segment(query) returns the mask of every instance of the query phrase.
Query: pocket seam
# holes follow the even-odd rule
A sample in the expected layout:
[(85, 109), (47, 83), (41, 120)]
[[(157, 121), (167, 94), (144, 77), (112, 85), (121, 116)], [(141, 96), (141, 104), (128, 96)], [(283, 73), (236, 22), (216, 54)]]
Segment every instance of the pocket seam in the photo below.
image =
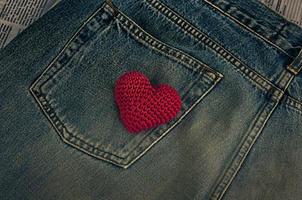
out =
[[(165, 129), (165, 127), (156, 128), (160, 131), (163, 130), (164, 132), (152, 142), (146, 145), (145, 144), (144, 151), (140, 153), (136, 156), (134, 154), (133, 159), (132, 159), (123, 167), (126, 168), (127, 168), (137, 160), (140, 158), (150, 149), (164, 137), (175, 127), (185, 118), (187, 114), (191, 112), (194, 107), (199, 104), (201, 100), (203, 100), (206, 95), (213, 90), (213, 89), (220, 80), (220, 78), (213, 83), (212, 83), (210, 87), (207, 87), (206, 91), (204, 91), (202, 95), (196, 100), (194, 100), (194, 103), (184, 112), (182, 112), (181, 116), (175, 121), (171, 121), (173, 122), (171, 126), (168, 127), (168, 129)], [(151, 134), (152, 134), (153, 131), (147, 136), (147, 137)], [(137, 147), (139, 146), (141, 145), (137, 145)], [(140, 142), (143, 143), (144, 141)], [(158, 130), (153, 130), (156, 131)], [(131, 155), (130, 153), (129, 155)], [(135, 149), (134, 150), (135, 152)]]
[[(205, 64), (189, 55), (183, 52), (160, 41), (146, 32), (133, 21), (126, 17), (127, 16), (120, 11), (118, 12), (120, 13), (115, 16), (125, 29), (134, 37), (139, 41), (144, 44), (148, 47), (152, 49), (156, 50), (165, 55), (171, 59), (175, 61), (183, 63), (186, 67), (194, 71), (199, 69), (200, 67), (202, 72), (207, 74), (211, 80), (215, 80), (215, 75), (221, 77), (223, 77), (223, 75), (216, 71), (211, 68)], [(141, 37), (145, 34), (144, 38)], [(208, 71), (204, 72), (204, 70)]]
[[(142, 33), (135, 40), (145, 45), (149, 48), (156, 50), (153, 42), (155, 41), (171, 51), (167, 53), (163, 51), (158, 52), (177, 62), (180, 62), (184, 66), (197, 73), (201, 76), (194, 82), (202, 82), (204, 88), (207, 83), (210, 87), (207, 86), (206, 91), (202, 93), (200, 100), (194, 101), (194, 103), (187, 111), (182, 113), (181, 117), (177, 120), (173, 122), (171, 126), (167, 129), (162, 127), (157, 130), (164, 129), (166, 133), (159, 136), (154, 136), (156, 139), (143, 147), (143, 152), (133, 156), (130, 151), (126, 157), (119, 156), (119, 154), (123, 149), (108, 151), (101, 149), (97, 146), (86, 141), (68, 130), (58, 116), (46, 98), (41, 90), (42, 85), (47, 82), (66, 65), (73, 56), (72, 51), (70, 55), (66, 54), (68, 60), (64, 63), (60, 64), (61, 55), (64, 58), (66, 51), (73, 45), (78, 45), (74, 43), (85, 29), (86, 25), (88, 26), (90, 21), (100, 13), (101, 14), (105, 12), (105, 7), (110, 8), (108, 4), (104, 3), (97, 11), (87, 19), (79, 29), (71, 38), (60, 52), (30, 87), (30, 91), (46, 117), (51, 123), (62, 140), (66, 143), (81, 151), (99, 159), (109, 162), (121, 167), (126, 168), (130, 166), (135, 161), (145, 154), (149, 149), (159, 141), (175, 126), (181, 121), (186, 114), (190, 112), (193, 107), (218, 83), (223, 76), (218, 72), (214, 70), (200, 61), (175, 48), (170, 47), (147, 33), (140, 27), (123, 14), (117, 15), (116, 17), (123, 15), (124, 19), (128, 20), (128, 23), (133, 25), (128, 29), (124, 27), (130, 34), (134, 34), (136, 30), (138, 34)], [(146, 40), (144, 43), (140, 37), (145, 34), (153, 39), (151, 45)], [(93, 36), (91, 36), (85, 41), (79, 41), (83, 43), (76, 47), (79, 48), (89, 40)], [(134, 151), (145, 141), (144, 139), (132, 150)], [(149, 136), (155, 131), (151, 130)], [(98, 29), (93, 31), (94, 34), (101, 26)], [(134, 26), (138, 29), (133, 30)]]

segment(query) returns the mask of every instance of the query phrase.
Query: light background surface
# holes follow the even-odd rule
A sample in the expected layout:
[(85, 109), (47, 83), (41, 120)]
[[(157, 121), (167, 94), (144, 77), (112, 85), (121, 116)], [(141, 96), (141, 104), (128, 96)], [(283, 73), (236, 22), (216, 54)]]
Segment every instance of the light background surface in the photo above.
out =
[(259, 0), (266, 5), (270, 8), (274, 10), (281, 15), (282, 15), (286, 18), (302, 27), (302, 0)]

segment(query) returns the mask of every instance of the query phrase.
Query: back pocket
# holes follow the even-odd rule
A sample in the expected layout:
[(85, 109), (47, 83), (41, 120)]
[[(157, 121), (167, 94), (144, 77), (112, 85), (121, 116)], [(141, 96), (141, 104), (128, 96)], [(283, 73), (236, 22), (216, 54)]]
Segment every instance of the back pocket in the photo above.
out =
[[(223, 76), (200, 61), (183, 52), (160, 41), (149, 34), (133, 21), (110, 3), (104, 3), (83, 25), (65, 46), (63, 50), (30, 87), (31, 92), (47, 118), (63, 141), (73, 147), (94, 157), (114, 164), (123, 168), (127, 168), (145, 153), (176, 126), (206, 95)], [(129, 134), (120, 121), (118, 108), (114, 100), (114, 82), (125, 72), (133, 70), (140, 71), (149, 77), (152, 84), (169, 84), (179, 92), (183, 103), (181, 110), (176, 117), (170, 122), (137, 135)]]

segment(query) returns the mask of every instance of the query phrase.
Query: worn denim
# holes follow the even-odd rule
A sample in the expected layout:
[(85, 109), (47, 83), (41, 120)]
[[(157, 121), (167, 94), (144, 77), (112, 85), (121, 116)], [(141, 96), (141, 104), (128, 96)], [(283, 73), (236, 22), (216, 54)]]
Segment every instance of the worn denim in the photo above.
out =
[[(302, 29), (287, 21), (255, 0), (115, 0), (111, 1), (95, 0), (64, 0), (47, 14), (22, 33), (0, 53), (0, 199), (57, 199), (85, 200), (92, 199), (106, 200), (205, 199), (302, 199), (302, 72)], [(119, 112), (113, 97), (114, 82), (120, 75), (131, 70), (137, 70), (147, 75), (153, 84), (169, 84), (179, 91), (183, 103), (180, 113), (170, 122), (137, 135), (129, 134), (119, 119)]]

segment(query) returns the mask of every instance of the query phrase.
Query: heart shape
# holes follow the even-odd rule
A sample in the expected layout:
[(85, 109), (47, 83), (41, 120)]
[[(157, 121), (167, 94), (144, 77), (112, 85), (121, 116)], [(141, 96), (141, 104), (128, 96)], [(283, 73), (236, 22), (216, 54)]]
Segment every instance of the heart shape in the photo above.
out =
[(152, 86), (148, 78), (143, 73), (136, 71), (131, 71), (124, 74), (116, 80), (114, 92), (114, 96), (120, 112), (120, 118), (126, 129), (131, 133), (137, 133), (142, 131), (148, 129), (155, 127), (159, 125), (164, 124), (173, 119), (177, 114), (181, 108), (181, 99), (177, 91), (172, 87), (166, 84), (161, 84), (154, 86)]

